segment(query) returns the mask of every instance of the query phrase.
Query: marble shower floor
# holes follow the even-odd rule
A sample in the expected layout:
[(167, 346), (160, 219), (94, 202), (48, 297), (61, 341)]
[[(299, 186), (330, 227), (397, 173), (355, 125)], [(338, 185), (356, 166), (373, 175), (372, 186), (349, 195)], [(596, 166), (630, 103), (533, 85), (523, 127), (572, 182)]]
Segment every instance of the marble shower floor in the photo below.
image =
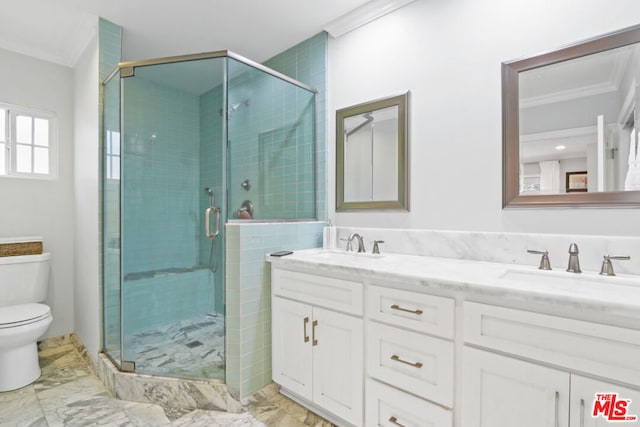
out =
[(219, 314), (215, 315), (207, 314), (190, 319), (148, 329), (132, 334), (125, 339), (125, 360), (135, 361), (137, 373), (197, 380), (204, 379), (219, 379), (224, 380), (225, 372), (224, 356), (225, 352), (225, 327), (224, 316)]
[(297, 427), (312, 426), (327, 427), (331, 425), (280, 394), (275, 395), (250, 407), (248, 413), (234, 414), (214, 411), (167, 408), (152, 404), (122, 401), (111, 397), (101, 381), (96, 377), (73, 344), (67, 344), (45, 349), (39, 353), (42, 376), (33, 384), (11, 392), (0, 392), (0, 426), (56, 427), (61, 426), (203, 426), (256, 427), (260, 426)]

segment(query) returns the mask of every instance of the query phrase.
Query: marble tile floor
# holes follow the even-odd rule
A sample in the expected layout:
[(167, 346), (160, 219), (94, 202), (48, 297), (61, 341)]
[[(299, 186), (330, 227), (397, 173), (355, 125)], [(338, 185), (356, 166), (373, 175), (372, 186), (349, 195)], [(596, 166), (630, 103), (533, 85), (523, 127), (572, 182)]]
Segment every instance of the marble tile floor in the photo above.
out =
[(22, 427), (73, 426), (204, 426), (255, 427), (262, 426), (303, 427), (307, 426), (328, 427), (332, 425), (278, 393), (263, 401), (258, 401), (251, 405), (246, 413), (236, 414), (215, 411), (166, 408), (153, 404), (122, 401), (111, 397), (102, 383), (92, 372), (74, 345), (68, 344), (52, 348), (45, 348), (39, 352), (42, 376), (33, 384), (14, 391), (0, 393), (0, 426)]
[(125, 360), (136, 362), (136, 373), (197, 380), (204, 379), (219, 379), (224, 380), (225, 372), (224, 356), (225, 352), (225, 326), (224, 315), (218, 314), (206, 314), (194, 318), (147, 329), (127, 336), (125, 340)]

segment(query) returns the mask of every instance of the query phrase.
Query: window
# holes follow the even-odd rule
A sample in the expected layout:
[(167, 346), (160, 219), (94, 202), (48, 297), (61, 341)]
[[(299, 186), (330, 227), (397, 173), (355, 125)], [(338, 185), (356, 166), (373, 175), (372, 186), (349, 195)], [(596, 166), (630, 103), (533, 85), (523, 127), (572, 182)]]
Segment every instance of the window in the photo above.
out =
[(32, 109), (4, 104), (0, 104), (0, 176), (11, 177), (55, 178), (57, 174), (56, 152), (57, 144), (57, 120), (54, 114), (38, 111)]
[(106, 139), (105, 143), (106, 147), (105, 170), (107, 179), (112, 180), (120, 180), (120, 132), (108, 130), (106, 132)]

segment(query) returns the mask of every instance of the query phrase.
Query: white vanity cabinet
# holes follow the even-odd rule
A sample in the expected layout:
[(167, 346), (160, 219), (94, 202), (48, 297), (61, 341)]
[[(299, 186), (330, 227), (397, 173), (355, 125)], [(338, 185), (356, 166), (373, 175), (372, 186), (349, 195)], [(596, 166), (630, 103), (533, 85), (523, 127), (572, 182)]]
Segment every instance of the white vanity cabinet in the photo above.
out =
[[(591, 417), (597, 393), (607, 394), (616, 393), (620, 399), (632, 399), (627, 414), (640, 416), (640, 388), (626, 387), (620, 382), (639, 385), (637, 364), (640, 357), (640, 330), (623, 328), (525, 311), (470, 302), (464, 302), (464, 335), (465, 345), (462, 361), (462, 425), (472, 427), (517, 426), (546, 427), (588, 427), (610, 425), (604, 414)], [(609, 379), (605, 381), (593, 379), (589, 375)], [(627, 425), (640, 425), (639, 421)]]
[[(617, 395), (618, 399), (630, 400), (626, 414), (639, 420), (616, 424), (640, 427), (640, 323), (636, 312), (623, 304), (621, 312), (616, 311), (619, 295), (609, 301), (591, 285), (575, 297), (550, 287), (531, 296), (532, 289), (518, 289), (517, 281), (495, 285), (482, 274), (497, 267), (435, 260), (428, 264), (418, 257), (391, 256), (375, 258), (312, 252), (283, 260), (272, 260), (273, 380), (282, 386), (283, 392), (341, 426), (432, 427), (603, 427), (612, 425), (601, 402), (595, 418), (593, 414), (596, 394)], [(480, 278), (469, 280), (475, 267)], [(455, 268), (470, 268), (459, 276)]]
[(362, 425), (363, 409), (363, 353), (362, 284), (355, 282), (286, 270), (274, 269), (272, 275), (272, 341), (273, 361), (272, 366), (273, 380), (281, 386), (284, 392), (296, 397), (356, 426)]

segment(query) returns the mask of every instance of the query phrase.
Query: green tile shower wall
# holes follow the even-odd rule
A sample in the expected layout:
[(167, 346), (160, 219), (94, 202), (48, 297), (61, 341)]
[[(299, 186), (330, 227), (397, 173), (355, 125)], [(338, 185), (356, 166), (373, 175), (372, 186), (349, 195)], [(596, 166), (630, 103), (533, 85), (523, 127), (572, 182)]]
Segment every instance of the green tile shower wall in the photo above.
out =
[(102, 82), (115, 68), (121, 60), (122, 34), (122, 28), (118, 25), (117, 25), (100, 17), (99, 22), (99, 81)]
[(316, 129), (317, 133), (316, 152), (316, 189), (317, 219), (325, 221), (328, 217), (327, 191), (328, 171), (327, 164), (328, 160), (327, 109), (326, 93), (327, 81), (327, 61), (328, 35), (325, 31), (289, 49), (266, 61), (264, 65), (317, 89)]
[[(127, 280), (122, 291), (125, 302), (124, 309), (124, 331), (126, 337), (141, 331), (193, 318), (197, 313), (213, 313), (214, 295), (211, 291), (214, 280), (208, 269), (202, 268), (177, 274), (161, 273), (156, 277), (142, 278), (134, 280)], [(134, 355), (127, 355), (127, 346), (125, 346), (125, 360), (135, 360)]]
[(200, 156), (199, 125), (199, 100), (197, 96), (152, 82), (138, 76), (121, 80), (124, 86), (123, 139), (123, 274), (192, 266), (199, 264), (200, 210), (199, 160)]
[(245, 397), (258, 390), (271, 382), (271, 295), (270, 266), (265, 260), (266, 254), (283, 249), (297, 250), (321, 247), (324, 222), (316, 222), (249, 224), (235, 223), (227, 224), (226, 228), (228, 241), (226, 250), (227, 262), (227, 318), (227, 383), (231, 390), (241, 397)]
[[(141, 70), (136, 77), (123, 80), (125, 101), (124, 113), (123, 210), (124, 328), (126, 334), (211, 312), (224, 310), (223, 298), (214, 299), (215, 295), (223, 296), (222, 280), (216, 281), (208, 268), (210, 241), (204, 238), (203, 226), (204, 210), (210, 201), (203, 187), (210, 186), (219, 189), (222, 174), (215, 162), (220, 156), (215, 153), (221, 150), (221, 123), (214, 113), (219, 107), (219, 98), (200, 96), (146, 80)], [(126, 278), (129, 273), (157, 271), (156, 277), (135, 280)], [(202, 266), (194, 271), (175, 274), (163, 270), (175, 268), (189, 268)], [(217, 241), (219, 252), (224, 246), (224, 241)], [(222, 267), (217, 274), (222, 277), (224, 271)]]

